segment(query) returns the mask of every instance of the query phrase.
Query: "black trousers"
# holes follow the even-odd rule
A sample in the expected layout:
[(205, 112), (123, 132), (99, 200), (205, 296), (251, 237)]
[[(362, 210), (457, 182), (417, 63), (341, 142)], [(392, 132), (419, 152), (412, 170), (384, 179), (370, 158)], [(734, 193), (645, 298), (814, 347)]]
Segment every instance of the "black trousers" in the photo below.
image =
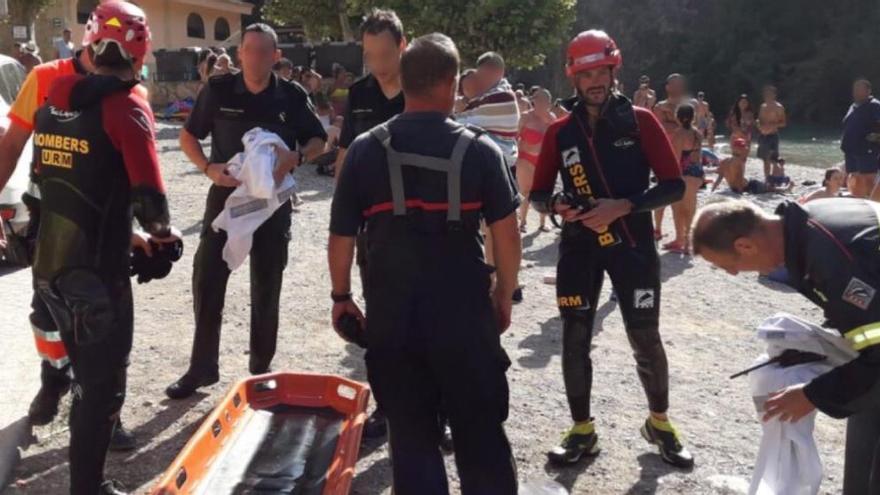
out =
[(880, 407), (852, 415), (848, 420), (847, 425), (843, 495), (880, 495)]
[(377, 262), (371, 256), (367, 306), (367, 371), (370, 384), (387, 417), (395, 493), (399, 495), (447, 495), (448, 487), (444, 463), (439, 446), (442, 433), (437, 419), (442, 411), (448, 417), (453, 437), (456, 461), (463, 495), (515, 495), (517, 491), (515, 465), (503, 426), (508, 414), (508, 386), (505, 373), (510, 363), (501, 345), (488, 296), (489, 284), (488, 271), (483, 264), (474, 276), (465, 275), (436, 258), (439, 276), (414, 277), (422, 283), (412, 284), (413, 278), (396, 276), (411, 267), (404, 256), (392, 256)]
[[(195, 323), (195, 332), (189, 372), (201, 377), (212, 377), (218, 375), (221, 325), (228, 279), (231, 272), (222, 257), (222, 251), (227, 239), (225, 231), (214, 232), (210, 224), (223, 209), (226, 199), (233, 189), (213, 186), (209, 191), (200, 242), (194, 257), (193, 288)], [(268, 370), (276, 350), (280, 295), (284, 270), (288, 261), (288, 247), (290, 236), (292, 207), (288, 201), (254, 232), (250, 258), (250, 286), (251, 308), (250, 358), (249, 369), (252, 374), (264, 373)]]
[(103, 481), (103, 469), (113, 427), (119, 416), (125, 397), (126, 375), (133, 334), (133, 313), (131, 288), (127, 273), (114, 278), (99, 278), (91, 272), (76, 270), (66, 273), (52, 282), (37, 280), (37, 290), (60, 332), (70, 358), (73, 371), (73, 401), (69, 419), (70, 429), (70, 493), (76, 495), (94, 495)]
[(562, 364), (567, 396), (572, 417), (576, 423), (591, 420), (592, 361), (590, 355), (596, 309), (605, 274), (609, 274), (617, 295), (627, 335), (634, 353), (638, 374), (643, 385), (651, 411), (661, 413), (668, 409), (668, 363), (659, 333), (660, 285), (660, 264), (650, 231), (643, 235), (636, 234), (634, 245), (625, 236), (619, 244), (607, 247), (600, 246), (595, 235), (578, 225), (566, 225), (563, 231), (557, 268), (557, 299), (563, 321), (563, 349)]

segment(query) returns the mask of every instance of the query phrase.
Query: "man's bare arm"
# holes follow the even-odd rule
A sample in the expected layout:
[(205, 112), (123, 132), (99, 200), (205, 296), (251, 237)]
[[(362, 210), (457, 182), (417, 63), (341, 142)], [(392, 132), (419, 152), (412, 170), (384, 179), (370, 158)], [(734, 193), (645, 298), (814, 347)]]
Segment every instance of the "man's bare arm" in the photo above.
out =
[(325, 140), (319, 137), (314, 137), (307, 142), (306, 145), (301, 148), (302, 153), (306, 161), (310, 161), (316, 158), (322, 154), (324, 150), (326, 144)]
[(712, 187), (710, 192), (715, 192), (721, 183), (724, 178), (724, 173), (725, 175), (728, 165), (728, 161), (726, 159), (719, 163), (717, 170), (717, 177)]
[(515, 211), (508, 216), (489, 225), (492, 238), (492, 251), (494, 255), (494, 264), (496, 268), (496, 287), (493, 295), (497, 321), (500, 333), (504, 331), (510, 326), (512, 300), (512, 295), (518, 284), (518, 274), (522, 253), (522, 245)]
[(200, 171), (205, 172), (209, 164), (209, 160), (205, 154), (200, 142), (197, 138), (184, 128), (181, 131), (179, 138), (179, 143), (183, 152), (187, 157)]
[(345, 294), (351, 292), (351, 269), (353, 264), (355, 244), (357, 238), (330, 234), (328, 245), (328, 261), (333, 294)]
[(489, 226), (493, 240), (493, 253), (495, 258), (497, 273), (497, 280), (496, 291), (502, 291), (504, 296), (511, 296), (518, 285), (517, 277), (521, 260), (521, 250), (522, 244), (515, 214), (511, 214)]
[(18, 160), (32, 132), (27, 130), (16, 124), (12, 124), (0, 140), (0, 191), (4, 188), (15, 170)]

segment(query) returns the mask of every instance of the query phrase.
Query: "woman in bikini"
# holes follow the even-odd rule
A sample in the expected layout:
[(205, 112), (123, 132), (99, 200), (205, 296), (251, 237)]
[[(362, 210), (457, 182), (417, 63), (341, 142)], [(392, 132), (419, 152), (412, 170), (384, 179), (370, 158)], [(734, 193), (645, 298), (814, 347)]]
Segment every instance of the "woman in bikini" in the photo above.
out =
[[(551, 96), (548, 90), (541, 89), (534, 92), (532, 96), (532, 110), (524, 114), (520, 120), (520, 129), (518, 143), (518, 157), (516, 165), (517, 179), (521, 193), (527, 198), (532, 185), (534, 174), (544, 135), (548, 127), (557, 117), (550, 111), (551, 105)], [(529, 205), (529, 201), (523, 201), (520, 210), (520, 230), (525, 234), (527, 225), (527, 216)], [(545, 232), (550, 231), (546, 224), (546, 215), (541, 214), (540, 219), (540, 231)]]
[(726, 124), (731, 134), (730, 138), (731, 142), (735, 139), (740, 138), (745, 139), (748, 146), (750, 146), (753, 133), (756, 127), (756, 123), (755, 114), (752, 108), (748, 95), (742, 94), (729, 112)]
[(696, 213), (697, 195), (699, 188), (703, 185), (705, 175), (702, 164), (702, 143), (703, 137), (700, 131), (692, 127), (696, 111), (691, 103), (683, 103), (677, 107), (676, 117), (680, 125), (670, 136), (676, 154), (680, 159), (682, 174), (686, 187), (683, 197), (680, 201), (672, 205), (673, 216), (676, 236), (674, 240), (664, 245), (664, 249), (674, 252), (687, 254), (690, 227)]

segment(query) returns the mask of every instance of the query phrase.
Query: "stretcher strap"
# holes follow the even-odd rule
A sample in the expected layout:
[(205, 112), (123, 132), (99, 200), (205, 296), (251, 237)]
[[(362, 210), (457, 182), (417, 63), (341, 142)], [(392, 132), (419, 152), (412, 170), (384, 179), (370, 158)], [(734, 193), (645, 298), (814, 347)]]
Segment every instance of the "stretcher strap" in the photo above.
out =
[(845, 338), (852, 344), (854, 351), (860, 351), (868, 347), (875, 345), (880, 344), (880, 323), (872, 323), (858, 327), (846, 333)]

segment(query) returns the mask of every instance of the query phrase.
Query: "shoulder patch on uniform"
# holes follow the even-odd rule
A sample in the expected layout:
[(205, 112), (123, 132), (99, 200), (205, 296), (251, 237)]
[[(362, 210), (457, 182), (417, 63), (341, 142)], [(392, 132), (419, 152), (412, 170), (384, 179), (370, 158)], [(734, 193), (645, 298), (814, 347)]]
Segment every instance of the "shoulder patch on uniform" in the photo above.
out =
[(876, 294), (876, 289), (865, 282), (853, 276), (843, 293), (842, 298), (845, 301), (863, 310), (867, 310)]

